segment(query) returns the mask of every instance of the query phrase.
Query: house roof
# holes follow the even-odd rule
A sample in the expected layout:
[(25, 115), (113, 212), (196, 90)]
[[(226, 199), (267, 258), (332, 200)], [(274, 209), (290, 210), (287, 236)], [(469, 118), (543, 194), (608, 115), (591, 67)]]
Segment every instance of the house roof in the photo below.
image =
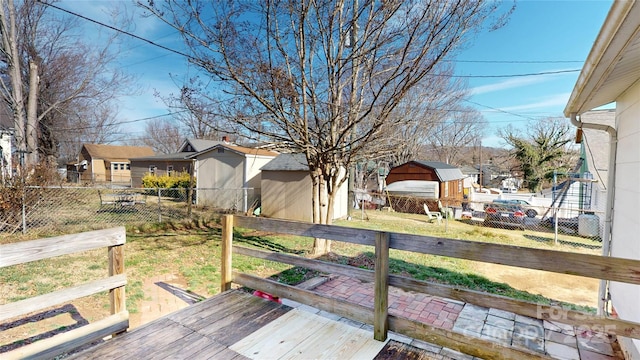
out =
[(476, 168), (476, 167), (465, 165), (464, 165), (460, 167), (461, 172), (465, 175), (476, 175), (480, 173), (479, 169)]
[(177, 152), (179, 153), (165, 154), (160, 154), (151, 156), (139, 157), (129, 159), (132, 161), (151, 161), (158, 160), (156, 161), (167, 160), (171, 160), (178, 161), (176, 160), (192, 161), (186, 158), (194, 153), (191, 152)]
[(308, 171), (309, 169), (305, 154), (291, 154), (287, 153), (285, 154), (280, 154), (260, 169), (263, 171)]
[(219, 144), (226, 144), (222, 141), (203, 139), (187, 138), (180, 147), (179, 152), (185, 152), (186, 145), (190, 144), (196, 152), (200, 152)]
[(569, 117), (573, 114), (580, 114), (606, 104), (613, 102), (640, 78), (640, 67), (637, 62), (640, 57), (640, 1), (615, 1), (612, 6), (598, 35), (583, 67), (564, 112), (565, 117)]
[(414, 162), (426, 167), (432, 168), (434, 170), (440, 181), (448, 181), (461, 179), (465, 178), (459, 168), (442, 162), (430, 161), (424, 161), (416, 160)]
[(198, 152), (192, 154), (187, 158), (195, 158), (203, 154), (220, 148), (224, 148), (231, 151), (235, 152), (241, 155), (248, 156), (253, 155), (253, 156), (276, 157), (279, 153), (273, 151), (261, 149), (250, 148), (239, 146), (233, 145), (229, 143), (222, 143)]
[[(593, 175), (603, 186), (603, 188), (607, 188), (607, 172), (609, 168), (609, 160), (610, 138), (609, 133), (595, 129), (591, 129), (586, 126), (577, 130), (582, 132), (582, 141), (585, 147), (587, 164), (589, 170)], [(593, 110), (581, 114), (581, 121), (584, 123), (593, 123), (611, 126), (615, 126), (615, 110)]]
[(112, 161), (120, 161), (127, 160), (138, 157), (155, 155), (151, 147), (125, 146), (121, 146), (98, 144), (83, 144), (83, 148), (88, 152), (92, 159), (100, 159)]

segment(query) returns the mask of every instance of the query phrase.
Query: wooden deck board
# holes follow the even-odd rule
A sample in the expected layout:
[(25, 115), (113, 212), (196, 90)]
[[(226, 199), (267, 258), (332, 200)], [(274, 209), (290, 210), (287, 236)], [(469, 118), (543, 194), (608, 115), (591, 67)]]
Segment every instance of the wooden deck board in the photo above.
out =
[(217, 313), (222, 315), (233, 312), (235, 308), (240, 308), (244, 305), (242, 293), (234, 292), (225, 292), (204, 301), (199, 302), (185, 308), (181, 311), (167, 315), (167, 317), (184, 325), (190, 327), (194, 324), (200, 322), (202, 319), (209, 318)]
[(314, 333), (321, 333), (320, 329), (325, 326), (328, 319), (321, 319), (317, 321), (312, 321), (317, 317), (310, 313), (297, 311), (293, 310), (282, 316), (231, 346), (230, 349), (242, 354), (253, 354), (257, 356), (272, 358), (279, 358), (283, 356), (295, 346), (305, 340)]
[(313, 314), (295, 309), (287, 314), (282, 316), (231, 346), (229, 348), (251, 359), (310, 359), (333, 358), (351, 358), (355, 356), (362, 359), (373, 358), (383, 347), (385, 343), (374, 340), (371, 332)]
[(390, 345), (373, 339), (373, 332), (266, 300), (238, 290), (231, 290), (149, 323), (75, 355), (70, 359), (130, 359), (134, 358), (160, 360), (165, 359), (187, 358), (196, 360), (209, 359), (245, 360), (250, 359), (306, 359), (310, 358), (363, 359), (402, 357), (412, 359), (422, 359), (421, 350), (397, 344)]
[(230, 307), (222, 310), (226, 313), (222, 316), (218, 315), (214, 322), (208, 318), (198, 323), (191, 324), (190, 326), (196, 329), (201, 333), (216, 339), (227, 333), (227, 328), (230, 326), (238, 326), (238, 323), (243, 324), (242, 320), (253, 315), (259, 316), (274, 308), (274, 305), (259, 298), (255, 297), (252, 299), (248, 299), (241, 301), (234, 305), (230, 305)]
[(401, 358), (407, 360), (429, 360), (433, 358), (424, 352), (424, 350), (421, 350), (406, 344), (391, 340), (385, 346), (377, 355), (374, 360), (393, 360)]
[[(262, 314), (256, 313), (257, 317), (251, 318), (250, 312), (247, 312), (247, 316), (240, 323), (240, 325), (230, 325), (222, 329), (217, 330), (212, 336), (217, 336), (217, 341), (228, 346), (229, 346), (254, 332), (263, 326), (283, 315), (291, 309), (291, 308), (281, 306), (274, 308), (262, 307), (258, 309)], [(270, 302), (266, 300), (260, 300), (268, 303)]]

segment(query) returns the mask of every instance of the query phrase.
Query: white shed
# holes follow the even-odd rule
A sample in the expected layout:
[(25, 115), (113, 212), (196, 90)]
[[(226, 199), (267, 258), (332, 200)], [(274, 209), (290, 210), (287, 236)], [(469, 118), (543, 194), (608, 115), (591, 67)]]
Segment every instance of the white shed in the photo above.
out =
[[(312, 222), (312, 183), (308, 165), (304, 154), (281, 154), (262, 168), (261, 205), (261, 214), (268, 217), (302, 221)], [(347, 216), (348, 192), (347, 181), (338, 191), (334, 204), (334, 220)]]
[(197, 204), (226, 209), (232, 209), (238, 211), (246, 211), (257, 202), (260, 196), (261, 180), (260, 168), (276, 157), (278, 153), (268, 150), (249, 148), (227, 144), (219, 144), (205, 150), (195, 153), (187, 158), (197, 159), (195, 173), (198, 188), (196, 198)]

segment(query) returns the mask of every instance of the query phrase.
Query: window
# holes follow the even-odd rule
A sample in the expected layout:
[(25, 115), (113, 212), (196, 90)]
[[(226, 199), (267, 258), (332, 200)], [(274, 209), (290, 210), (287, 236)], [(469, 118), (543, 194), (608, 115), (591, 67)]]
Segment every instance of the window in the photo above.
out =
[(173, 174), (174, 168), (172, 165), (168, 165), (167, 168), (167, 172), (170, 177)]
[(119, 171), (130, 170), (130, 164), (118, 162), (113, 162), (115, 163), (112, 163), (111, 167), (113, 171)]
[(217, 151), (217, 153), (224, 153), (224, 151), (225, 153), (224, 148), (218, 148)]
[(149, 173), (151, 174), (155, 174), (157, 169), (157, 166), (153, 165), (150, 165), (149, 168)]

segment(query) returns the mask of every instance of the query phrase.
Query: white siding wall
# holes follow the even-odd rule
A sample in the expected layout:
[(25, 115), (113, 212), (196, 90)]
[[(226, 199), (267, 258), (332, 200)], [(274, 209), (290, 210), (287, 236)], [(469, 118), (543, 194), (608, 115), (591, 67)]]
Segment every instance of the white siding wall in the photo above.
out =
[[(612, 256), (625, 258), (640, 259), (640, 241), (638, 237), (640, 233), (639, 211), (640, 203), (640, 82), (637, 83), (617, 100), (616, 117), (616, 125), (618, 132), (618, 144), (616, 164), (614, 212), (612, 235)], [(633, 285), (613, 282), (610, 287), (613, 306), (622, 319), (640, 322), (640, 285)], [(636, 349), (640, 349), (640, 340), (634, 340)]]
[[(199, 189), (241, 189), (244, 183), (243, 179), (244, 163), (243, 165), (244, 156), (226, 149), (220, 153), (215, 149), (202, 155), (198, 158), (197, 167), (197, 184)], [(197, 194), (197, 201), (199, 205), (203, 205), (217, 207), (227, 209), (236, 209), (243, 210), (244, 200), (242, 191), (199, 190)]]
[(261, 168), (269, 162), (275, 158), (273, 157), (265, 157), (261, 156), (247, 155), (245, 162), (245, 182), (244, 187), (251, 188), (260, 189), (261, 185)]

